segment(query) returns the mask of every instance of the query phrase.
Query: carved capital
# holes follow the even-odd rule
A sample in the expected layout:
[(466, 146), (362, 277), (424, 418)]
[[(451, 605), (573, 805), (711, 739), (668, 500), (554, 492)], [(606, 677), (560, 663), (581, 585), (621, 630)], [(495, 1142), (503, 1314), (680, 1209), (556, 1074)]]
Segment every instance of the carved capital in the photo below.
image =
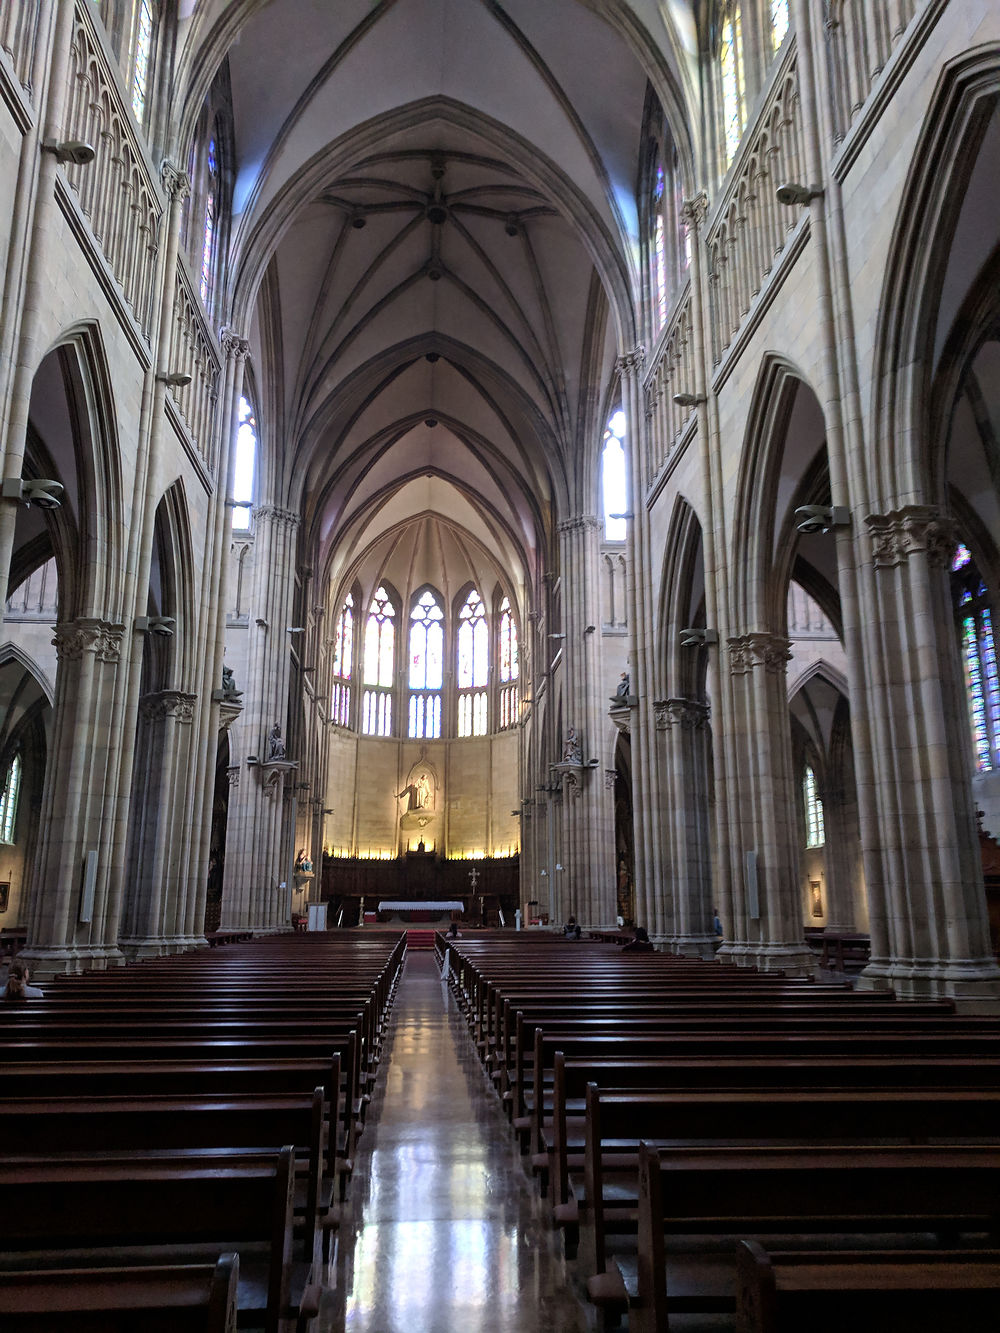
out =
[(240, 786), (240, 765), (228, 765), (226, 772), (227, 781), (230, 788), (234, 788)]
[(595, 516), (591, 515), (578, 515), (562, 520), (558, 524), (558, 532), (568, 534), (601, 531), (604, 524)]
[(667, 730), (678, 726), (685, 730), (701, 730), (707, 726), (710, 714), (709, 706), (699, 701), (683, 698), (671, 698), (654, 702), (654, 711), (655, 725), (658, 730)]
[(621, 355), (616, 359), (615, 368), (623, 378), (638, 377), (641, 373), (645, 361), (646, 351), (645, 346), (640, 343), (630, 352)]
[(691, 230), (696, 230), (703, 224), (708, 212), (709, 202), (707, 192), (700, 191), (692, 197), (683, 201), (681, 208), (681, 219)]
[(790, 640), (784, 637), (764, 632), (755, 632), (727, 639), (730, 653), (730, 670), (732, 675), (745, 675), (755, 667), (763, 666), (766, 671), (776, 674), (785, 674), (787, 662), (791, 659)]
[(301, 518), (297, 512), (276, 506), (264, 505), (253, 509), (254, 519), (270, 521), (273, 526), (285, 526), (291, 529), (298, 528)]
[(164, 690), (148, 694), (140, 698), (138, 706), (140, 714), (150, 720), (172, 718), (181, 723), (189, 724), (193, 722), (196, 695), (173, 690)]
[(617, 772), (615, 769), (604, 769), (604, 786), (606, 790), (614, 790), (616, 784)]
[(86, 652), (92, 653), (97, 660), (115, 664), (120, 661), (122, 640), (124, 629), (122, 624), (107, 622), (94, 618), (81, 618), (75, 621), (60, 623), (54, 627), (55, 635), (51, 642), (55, 646), (57, 659), (61, 661), (80, 661)]
[(168, 159), (164, 159), (160, 168), (160, 175), (161, 183), (165, 192), (172, 200), (181, 201), (189, 196), (191, 192), (191, 181), (187, 172)]
[(250, 344), (248, 340), (236, 334), (231, 328), (226, 328), (220, 338), (222, 349), (227, 356), (235, 360), (246, 360), (250, 352)]
[(947, 569), (953, 558), (957, 540), (955, 522), (934, 507), (913, 505), (882, 515), (868, 515), (865, 520), (871, 542), (873, 563), (877, 569), (893, 568), (907, 561), (912, 554), (924, 553), (931, 567)]

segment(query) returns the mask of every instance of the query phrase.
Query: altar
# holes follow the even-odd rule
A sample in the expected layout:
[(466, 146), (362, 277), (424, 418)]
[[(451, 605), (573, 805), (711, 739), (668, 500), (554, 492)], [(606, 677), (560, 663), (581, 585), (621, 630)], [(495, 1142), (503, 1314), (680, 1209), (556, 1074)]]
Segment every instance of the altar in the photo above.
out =
[(381, 900), (378, 904), (379, 917), (383, 920), (382, 914), (399, 917), (403, 922), (424, 924), (437, 920), (452, 913), (464, 913), (464, 904), (459, 900)]

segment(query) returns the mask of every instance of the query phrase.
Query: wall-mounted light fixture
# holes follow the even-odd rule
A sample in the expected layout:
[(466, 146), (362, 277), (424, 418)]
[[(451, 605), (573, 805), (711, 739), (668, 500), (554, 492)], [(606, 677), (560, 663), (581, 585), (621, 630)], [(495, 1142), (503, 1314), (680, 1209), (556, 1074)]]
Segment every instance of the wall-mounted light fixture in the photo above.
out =
[(142, 616), (136, 618), (134, 622), (134, 630), (138, 633), (149, 633), (158, 635), (162, 637), (172, 637), (175, 631), (176, 619), (170, 616)]
[(680, 630), (680, 644), (685, 647), (701, 646), (718, 643), (718, 633), (715, 629), (694, 627), (689, 627)]
[(850, 514), (847, 506), (834, 506), (808, 505), (796, 508), (795, 513), (797, 531), (804, 534), (825, 533), (835, 527), (848, 526), (850, 522)]
[(696, 394), (687, 392), (680, 392), (672, 395), (672, 400), (677, 406), (690, 408), (704, 403), (708, 400), (705, 395)]
[(79, 166), (87, 165), (93, 162), (96, 156), (95, 147), (84, 141), (71, 140), (65, 141), (46, 140), (41, 145), (41, 151), (53, 154), (58, 162), (63, 164)]
[(192, 375), (186, 372), (176, 371), (171, 372), (161, 372), (156, 375), (156, 381), (172, 388), (180, 388), (185, 387), (192, 382)]
[(776, 197), (779, 203), (788, 206), (804, 205), (823, 194), (823, 187), (818, 185), (807, 186), (800, 183), (790, 182), (778, 186), (776, 190)]
[(27, 505), (34, 504), (39, 507), (52, 509), (59, 508), (61, 504), (61, 497), (65, 489), (62, 483), (52, 479), (3, 478), (1, 497), (21, 502)]

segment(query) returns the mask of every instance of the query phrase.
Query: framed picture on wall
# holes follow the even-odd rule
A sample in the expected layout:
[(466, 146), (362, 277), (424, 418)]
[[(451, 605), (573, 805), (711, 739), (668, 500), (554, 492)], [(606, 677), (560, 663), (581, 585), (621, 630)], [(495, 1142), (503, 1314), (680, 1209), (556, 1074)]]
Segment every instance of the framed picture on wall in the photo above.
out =
[(810, 882), (812, 917), (822, 917), (824, 913), (821, 886), (820, 880), (811, 880)]
[(6, 882), (0, 882), (0, 913), (7, 911), (9, 902), (10, 888), (10, 881)]

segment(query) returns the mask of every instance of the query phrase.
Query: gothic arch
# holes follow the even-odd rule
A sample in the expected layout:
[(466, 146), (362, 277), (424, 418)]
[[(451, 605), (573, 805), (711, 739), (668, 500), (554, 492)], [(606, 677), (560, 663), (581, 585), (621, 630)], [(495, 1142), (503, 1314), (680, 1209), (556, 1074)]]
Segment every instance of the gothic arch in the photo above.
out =
[(931, 378), (935, 372), (934, 335), (951, 249), (971, 178), (970, 172), (1000, 99), (1000, 45), (983, 44), (946, 65), (912, 157), (913, 166), (900, 203), (891, 245), (874, 346), (874, 393), (869, 437), (883, 446), (871, 454), (877, 470), (868, 481), (870, 500), (877, 513), (896, 508), (899, 496), (913, 497), (908, 502), (936, 503), (944, 499), (935, 485), (935, 440), (929, 435), (928, 416), (931, 400)]
[(707, 648), (681, 645), (680, 630), (691, 627), (705, 627), (704, 549), (702, 527), (695, 510), (682, 495), (675, 502), (664, 550), (661, 581), (660, 629), (657, 638), (658, 649), (655, 660), (654, 689), (661, 698), (675, 696), (701, 700), (704, 696), (707, 664)]

